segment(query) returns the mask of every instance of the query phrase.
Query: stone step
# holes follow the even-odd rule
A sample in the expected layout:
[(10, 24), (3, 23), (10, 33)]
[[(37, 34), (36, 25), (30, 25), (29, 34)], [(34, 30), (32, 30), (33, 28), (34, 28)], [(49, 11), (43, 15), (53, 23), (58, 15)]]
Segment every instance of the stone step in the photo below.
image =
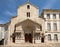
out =
[(47, 44), (43, 43), (44, 44), (30, 44), (26, 43), (24, 44), (17, 44), (13, 45), (13, 44), (9, 46), (8, 45), (2, 46), (0, 46), (1, 47), (60, 47), (60, 43), (52, 44), (45, 43)]

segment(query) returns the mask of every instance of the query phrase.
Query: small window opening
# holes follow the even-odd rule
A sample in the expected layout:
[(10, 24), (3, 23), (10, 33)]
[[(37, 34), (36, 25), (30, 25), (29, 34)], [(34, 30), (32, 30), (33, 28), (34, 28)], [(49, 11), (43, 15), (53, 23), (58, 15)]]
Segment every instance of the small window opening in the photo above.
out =
[(30, 12), (27, 12), (27, 17), (30, 17)]

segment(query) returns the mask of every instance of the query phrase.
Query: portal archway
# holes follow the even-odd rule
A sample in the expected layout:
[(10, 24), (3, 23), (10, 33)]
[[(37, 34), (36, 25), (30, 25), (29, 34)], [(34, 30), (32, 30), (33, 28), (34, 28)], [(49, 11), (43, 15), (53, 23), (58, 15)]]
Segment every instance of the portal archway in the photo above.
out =
[[(39, 35), (38, 34), (36, 38), (38, 37), (38, 38), (40, 38), (40, 33), (42, 31), (42, 24), (40, 25), (40, 24), (34, 22), (34, 21), (31, 21), (31, 20), (25, 20), (25, 21), (15, 24), (16, 25), (14, 29), (14, 33), (18, 32), (17, 33), (21, 33), (21, 34), (17, 35), (15, 33), (16, 37), (12, 39), (15, 40), (17, 42), (17, 41), (21, 41), (22, 44), (22, 41), (26, 43), (26, 42), (32, 43), (33, 42), (33, 43), (39, 43), (36, 41), (37, 39), (36, 40), (34, 40), (35, 39), (35, 35), (36, 33), (39, 33)], [(40, 43), (40, 39), (38, 39)], [(24, 37), (21, 37), (21, 35)], [(19, 36), (19, 38), (17, 36)], [(17, 40), (16, 38), (18, 38)], [(38, 29), (39, 29), (39, 30)], [(35, 41), (35, 42), (34, 41)]]
[(33, 41), (33, 31), (34, 31), (36, 27), (32, 24), (28, 24), (26, 25), (22, 25), (23, 31), (24, 31), (25, 43), (32, 43)]

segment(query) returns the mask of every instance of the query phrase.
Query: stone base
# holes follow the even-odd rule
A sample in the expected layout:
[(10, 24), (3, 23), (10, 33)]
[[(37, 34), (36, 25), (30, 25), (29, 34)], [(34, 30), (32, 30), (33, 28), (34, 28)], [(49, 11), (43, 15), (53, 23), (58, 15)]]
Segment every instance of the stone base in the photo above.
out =
[(15, 43), (22, 44), (20, 43), (25, 43), (25, 40), (15, 40)]
[(22, 44), (13, 44), (9, 46), (7, 45), (4, 47), (60, 47), (60, 43), (45, 43), (35, 44), (29, 43), (26, 43)]
[(41, 40), (35, 40), (35, 43), (41, 43)]

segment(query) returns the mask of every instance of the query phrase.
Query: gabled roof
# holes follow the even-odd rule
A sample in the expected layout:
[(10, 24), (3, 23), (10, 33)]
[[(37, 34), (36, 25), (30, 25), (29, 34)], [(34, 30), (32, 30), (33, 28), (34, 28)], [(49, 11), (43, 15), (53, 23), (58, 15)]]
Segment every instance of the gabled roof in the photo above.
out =
[(26, 4), (28, 4), (32, 5), (36, 8), (38, 9), (38, 7), (30, 2), (25, 2), (25, 3), (19, 6), (20, 7)]

